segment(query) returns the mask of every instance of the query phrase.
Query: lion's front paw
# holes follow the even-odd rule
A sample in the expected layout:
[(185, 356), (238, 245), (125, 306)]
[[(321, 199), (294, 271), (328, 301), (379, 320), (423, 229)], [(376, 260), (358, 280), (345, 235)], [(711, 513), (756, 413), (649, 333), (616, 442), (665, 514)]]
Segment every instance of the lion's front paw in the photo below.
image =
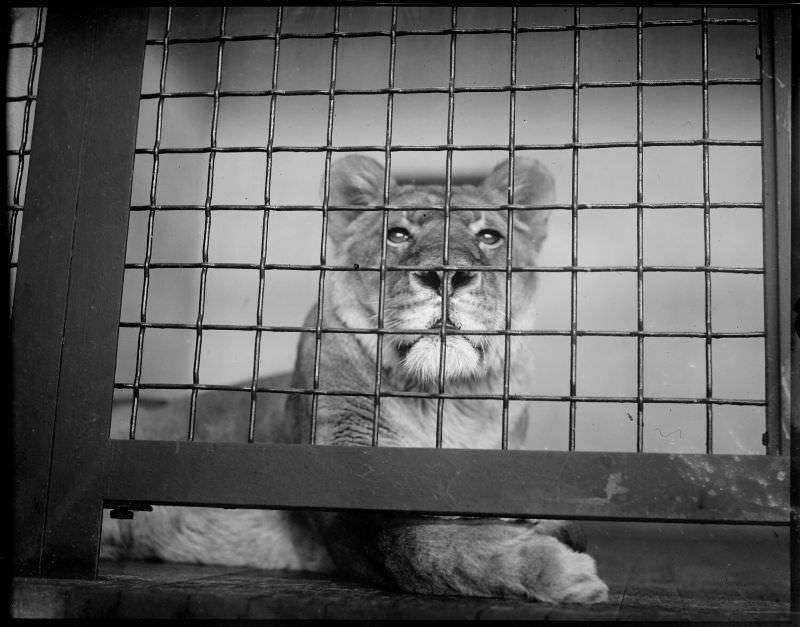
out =
[(588, 604), (608, 601), (608, 586), (597, 576), (594, 560), (586, 554), (574, 553), (568, 557), (566, 566), (560, 574), (555, 579), (553, 587), (553, 600), (562, 603), (575, 603)]
[(608, 599), (608, 587), (597, 575), (595, 561), (588, 555), (574, 551), (551, 537), (539, 536), (530, 539), (528, 544), (522, 548), (519, 557), (523, 559), (518, 572), (523, 576), (523, 585), (530, 596), (541, 601), (559, 603), (580, 603), (585, 604), (603, 602)]

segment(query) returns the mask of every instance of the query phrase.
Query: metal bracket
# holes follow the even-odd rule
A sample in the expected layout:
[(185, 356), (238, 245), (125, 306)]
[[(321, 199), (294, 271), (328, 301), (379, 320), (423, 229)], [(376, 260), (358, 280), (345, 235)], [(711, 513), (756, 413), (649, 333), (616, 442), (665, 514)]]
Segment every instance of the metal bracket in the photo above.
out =
[(148, 512), (152, 511), (152, 506), (148, 504), (139, 503), (127, 501), (106, 501), (104, 504), (104, 508), (111, 509), (110, 516), (113, 519), (128, 520), (133, 519), (134, 513), (136, 511), (141, 511)]

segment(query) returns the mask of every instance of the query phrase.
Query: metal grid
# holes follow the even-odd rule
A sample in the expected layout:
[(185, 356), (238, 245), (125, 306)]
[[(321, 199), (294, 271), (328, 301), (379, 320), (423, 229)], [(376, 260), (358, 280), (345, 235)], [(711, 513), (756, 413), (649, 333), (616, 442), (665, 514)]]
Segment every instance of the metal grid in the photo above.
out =
[(46, 17), (46, 9), (42, 8), (15, 9), (12, 15), (12, 37), (8, 44), (9, 57), (9, 81), (6, 93), (7, 129), (7, 144), (6, 151), (9, 180), (7, 204), (8, 218), (8, 245), (12, 295), (18, 260), (18, 247), (22, 221), (25, 190), (27, 178), (27, 163), (30, 157), (30, 141), (35, 111), (39, 64), (44, 41), (44, 25)]
[[(712, 210), (735, 208), (764, 210), (764, 202), (716, 202), (711, 199), (710, 148), (715, 147), (762, 147), (762, 139), (732, 140), (711, 138), (708, 88), (719, 85), (761, 85), (761, 78), (714, 78), (709, 71), (709, 28), (735, 26), (758, 27), (757, 18), (714, 18), (703, 8), (698, 19), (645, 19), (644, 9), (637, 9), (635, 21), (585, 23), (580, 7), (573, 10), (571, 25), (520, 25), (519, 9), (511, 7), (508, 27), (459, 28), (459, 8), (450, 9), (448, 28), (399, 29), (397, 7), (392, 8), (389, 28), (360, 32), (340, 30), (341, 8), (332, 9), (332, 23), (321, 32), (283, 32), (286, 9), (276, 8), (274, 32), (255, 35), (232, 35), (227, 33), (228, 8), (220, 10), (217, 33), (197, 37), (173, 36), (173, 10), (167, 11), (163, 31), (149, 38), (146, 46), (162, 50), (158, 90), (142, 93), (142, 101), (157, 101), (155, 138), (152, 147), (138, 147), (136, 153), (152, 158), (148, 203), (132, 205), (131, 211), (147, 214), (144, 261), (126, 263), (126, 270), (142, 271), (139, 320), (122, 322), (120, 327), (138, 330), (133, 380), (116, 382), (115, 389), (132, 391), (129, 437), (135, 438), (141, 390), (190, 390), (187, 439), (195, 439), (198, 393), (207, 389), (250, 393), (248, 440), (254, 439), (258, 392), (312, 394), (311, 443), (314, 439), (319, 396), (327, 395), (372, 397), (374, 410), (373, 444), (378, 444), (381, 399), (391, 397), (434, 398), (437, 402), (436, 447), (442, 446), (443, 402), (454, 397), (502, 401), (502, 448), (508, 447), (508, 410), (510, 401), (555, 401), (569, 403), (568, 450), (576, 450), (578, 405), (588, 402), (636, 405), (636, 452), (644, 451), (645, 405), (654, 404), (700, 405), (705, 408), (705, 452), (714, 453), (714, 406), (767, 407), (766, 399), (720, 397), (714, 394), (714, 340), (766, 339), (766, 330), (716, 332), (712, 327), (712, 277), (722, 274), (764, 276), (764, 267), (712, 265)], [(570, 264), (525, 266), (513, 264), (510, 241), (505, 265), (479, 268), (481, 272), (504, 272), (506, 284), (505, 328), (493, 331), (464, 330), (461, 334), (503, 336), (506, 358), (514, 337), (545, 336), (569, 338), (569, 394), (517, 394), (509, 390), (510, 360), (506, 359), (502, 394), (453, 395), (445, 389), (444, 370), (446, 343), (441, 341), (438, 390), (433, 393), (388, 391), (382, 388), (382, 369), (376, 366), (373, 390), (320, 390), (320, 348), (325, 333), (374, 334), (377, 340), (377, 364), (381, 364), (384, 337), (390, 330), (383, 328), (386, 272), (419, 269), (387, 264), (386, 236), (390, 211), (397, 209), (389, 197), (393, 154), (408, 151), (445, 153), (444, 236), (441, 265), (425, 268), (446, 273), (466, 269), (449, 263), (450, 216), (455, 211), (481, 209), (507, 212), (510, 239), (515, 211), (551, 210), (568, 214), (571, 221)], [(704, 340), (705, 395), (699, 396), (654, 396), (645, 394), (644, 353), (648, 338), (683, 338)], [(704, 329), (695, 331), (656, 331), (645, 329), (644, 276), (665, 272), (702, 274), (704, 282)], [(570, 277), (570, 329), (513, 329), (511, 323), (511, 283), (514, 272), (563, 273)], [(632, 395), (585, 395), (578, 391), (578, 342), (583, 337), (636, 339), (636, 393)], [(594, 273), (631, 273), (636, 275), (636, 330), (627, 331), (586, 330), (578, 327), (579, 277)], [(701, 210), (703, 217), (703, 263), (691, 265), (654, 265), (645, 263), (644, 211), (679, 209)], [(648, 147), (699, 147), (702, 151), (702, 202), (645, 202), (644, 164)], [(327, 273), (334, 272), (376, 272), (381, 277), (377, 329), (328, 328), (323, 325), (323, 304)], [(583, 212), (598, 209), (636, 212), (636, 265), (589, 265), (579, 263), (579, 220)], [(449, 200), (454, 178), (453, 154), (464, 151), (504, 151), (509, 159), (509, 198), (504, 206), (457, 207)], [(571, 157), (570, 201), (538, 209), (514, 204), (514, 161), (524, 151), (569, 150)], [(579, 178), (582, 150), (624, 148), (636, 150), (636, 202), (591, 204), (580, 201)], [(382, 211), (384, 237), (379, 266), (357, 267), (329, 264), (326, 246), (329, 214), (337, 210)], [(698, 86), (702, 92), (702, 138), (644, 140), (644, 88)], [(580, 141), (581, 92), (590, 88), (633, 88), (636, 92), (636, 124), (634, 141)], [(260, 384), (262, 341), (265, 333), (312, 332), (315, 338), (313, 385), (310, 390)], [(648, 79), (644, 76), (643, 35), (652, 30), (699, 26), (702, 53), (700, 78)], [(382, 207), (330, 206), (331, 161), (335, 153), (382, 152), (385, 166)], [(572, 141), (559, 143), (525, 143), (517, 141), (515, 118), (519, 93), (560, 90), (572, 93)], [(318, 271), (316, 323), (312, 326), (264, 325), (265, 286), (270, 272), (278, 270)], [(258, 271), (258, 303), (255, 324), (218, 324), (205, 321), (208, 270), (220, 268)], [(507, 144), (467, 144), (454, 142), (455, 96), (464, 93), (508, 93), (509, 134)], [(572, 81), (532, 84), (518, 82), (518, 41), (521, 33), (572, 33), (573, 69)], [(200, 365), (206, 331), (241, 331), (255, 334), (251, 381), (241, 385), (202, 383)], [(410, 88), (395, 86), (397, 43), (406, 36), (448, 36), (449, 40), (449, 74), (447, 86)], [(268, 263), (267, 254), (271, 214), (311, 210), (321, 213), (319, 264)], [(447, 96), (446, 142), (429, 145), (393, 144), (394, 97), (407, 94), (443, 94)], [(324, 154), (323, 199), (319, 206), (279, 204), (272, 201), (273, 155), (286, 152)], [(595, 31), (634, 31), (636, 39), (636, 80), (584, 80), (581, 75), (582, 37)], [(456, 55), (462, 35), (508, 35), (511, 49), (507, 80), (500, 86), (457, 86)], [(143, 346), (149, 329), (193, 331), (192, 384), (143, 382)], [(193, 323), (151, 321), (147, 318), (152, 269), (199, 269), (198, 308)], [(227, 153), (263, 154), (267, 160), (263, 201), (255, 206), (213, 203), (216, 156)], [(340, 41), (361, 37), (384, 37), (389, 41), (388, 85), (377, 89), (354, 89), (337, 87), (337, 63)], [(261, 249), (258, 263), (210, 262), (209, 251), (213, 216), (219, 211), (255, 211), (261, 213)], [(387, 96), (385, 143), (334, 145), (332, 130), (337, 96), (383, 95)], [(327, 96), (327, 120), (324, 146), (283, 145), (275, 143), (277, 98), (289, 96)], [(326, 89), (281, 89), (278, 82), (282, 43), (292, 39), (330, 41), (330, 72)], [(152, 261), (156, 216), (169, 210), (203, 212), (201, 262)], [(222, 89), (225, 47), (233, 42), (261, 40), (272, 43), (272, 75), (270, 88), (261, 90)], [(217, 141), (221, 101), (244, 96), (268, 97), (266, 143), (243, 146), (222, 146)], [(156, 202), (162, 155), (208, 155), (204, 202), (193, 204), (172, 204)], [(212, 109), (208, 145), (197, 147), (162, 146), (165, 102), (182, 98), (211, 99)], [(212, 90), (167, 90), (170, 50), (177, 45), (216, 44), (214, 85)], [(391, 330), (391, 334), (439, 335), (441, 340), (453, 331), (438, 329)], [(448, 300), (442, 297), (443, 319)]]

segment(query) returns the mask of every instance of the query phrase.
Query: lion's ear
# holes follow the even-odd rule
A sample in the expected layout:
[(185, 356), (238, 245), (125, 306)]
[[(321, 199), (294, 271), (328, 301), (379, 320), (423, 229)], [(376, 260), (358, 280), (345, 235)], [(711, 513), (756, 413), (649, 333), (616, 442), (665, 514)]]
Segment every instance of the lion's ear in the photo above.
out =
[[(338, 160), (332, 164), (330, 176), (329, 206), (374, 206), (383, 204), (384, 168), (375, 158), (354, 154)], [(333, 242), (341, 242), (346, 238), (348, 229), (352, 223), (366, 212), (354, 210), (334, 210), (329, 213), (329, 235)]]
[(330, 183), (330, 205), (361, 205), (366, 206), (383, 204), (384, 168), (375, 158), (354, 154), (335, 161), (331, 168)]
[[(520, 205), (547, 205), (552, 203), (554, 198), (554, 181), (552, 175), (542, 163), (535, 159), (518, 157), (515, 161), (514, 192), (514, 203)], [(499, 204), (506, 204), (508, 200), (509, 178), (509, 166), (508, 161), (503, 161), (495, 167), (483, 182), (482, 189), (487, 196)]]
[[(543, 164), (534, 158), (515, 158), (514, 194), (514, 205), (546, 206), (554, 203), (555, 189), (553, 176)], [(537, 250), (545, 239), (547, 232), (547, 225), (550, 210), (516, 210), (514, 216), (516, 226), (532, 240)], [(482, 189), (484, 196), (493, 203), (508, 204), (509, 176), (509, 165), (507, 160), (496, 166), (483, 182)]]

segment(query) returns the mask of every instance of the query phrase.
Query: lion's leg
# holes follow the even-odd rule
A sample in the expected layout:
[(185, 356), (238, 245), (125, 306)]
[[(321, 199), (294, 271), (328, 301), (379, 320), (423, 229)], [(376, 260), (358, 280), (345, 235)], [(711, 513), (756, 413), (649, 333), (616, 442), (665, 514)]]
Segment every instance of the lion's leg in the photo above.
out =
[(575, 551), (551, 535), (536, 530), (536, 525), (492, 520), (463, 520), (428, 518), (390, 518), (378, 516), (339, 515), (329, 526), (329, 550), (338, 567), (352, 575), (382, 583), (388, 583), (410, 592), (454, 595), (511, 597), (552, 602), (594, 603), (607, 600), (608, 588), (597, 575), (594, 560), (588, 555)]
[(133, 520), (115, 520), (105, 515), (102, 528), (101, 557), (115, 559), (157, 560), (279, 569), (298, 569), (320, 571), (331, 571), (333, 567), (325, 549), (302, 519), (290, 512), (265, 510), (174, 507), (153, 507), (153, 512), (136, 513)]

